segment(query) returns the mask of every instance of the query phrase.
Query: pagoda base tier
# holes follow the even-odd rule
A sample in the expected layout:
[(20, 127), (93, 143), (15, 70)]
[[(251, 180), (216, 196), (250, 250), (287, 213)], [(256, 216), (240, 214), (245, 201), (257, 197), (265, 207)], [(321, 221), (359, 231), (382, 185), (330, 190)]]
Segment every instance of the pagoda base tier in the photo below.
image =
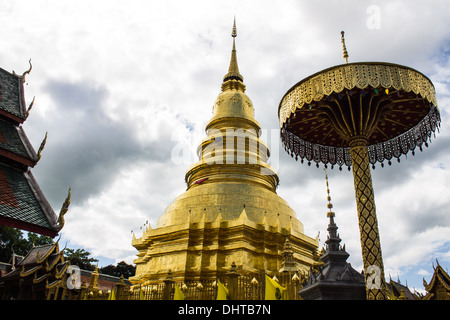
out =
[(233, 262), (236, 266), (239, 274), (248, 274), (264, 272), (270, 273), (279, 272), (285, 265), (283, 253), (287, 239), (293, 254), (293, 261), (298, 271), (306, 273), (311, 267), (316, 265), (318, 260), (317, 252), (318, 241), (304, 235), (293, 236), (288, 230), (262, 223), (257, 223), (249, 219), (244, 208), (236, 220), (223, 220), (220, 215), (212, 222), (198, 222), (175, 225), (146, 230), (140, 239), (133, 238), (133, 246), (139, 250), (138, 257), (134, 262), (136, 266), (136, 276), (129, 280), (135, 284), (144, 281), (162, 282), (171, 272), (172, 279), (176, 281), (185, 281), (212, 280), (225, 276)]

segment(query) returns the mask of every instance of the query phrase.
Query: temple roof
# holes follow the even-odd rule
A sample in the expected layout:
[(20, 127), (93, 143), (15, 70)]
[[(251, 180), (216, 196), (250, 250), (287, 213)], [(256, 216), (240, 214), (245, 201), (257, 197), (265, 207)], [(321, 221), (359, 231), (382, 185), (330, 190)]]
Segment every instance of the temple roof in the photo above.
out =
[[(33, 247), (27, 254), (24, 258), (18, 265), (19, 266), (34, 265), (42, 263), (42, 261), (49, 257), (57, 248), (58, 243), (53, 243), (49, 244), (38, 246)], [(59, 250), (57, 250), (58, 252), (59, 254)]]
[(36, 163), (37, 159), (37, 156), (35, 151), (27, 137), (22, 127), (23, 126), (18, 126), (4, 119), (0, 119), (0, 157), (7, 159), (9, 163), (20, 163), (21, 165), (33, 167)]
[(60, 228), (57, 222), (57, 216), (46, 199), (35, 179), (29, 170), (24, 172), (20, 170), (4, 164), (0, 163), (0, 223), (13, 227), (53, 237), (57, 234)]
[(448, 273), (439, 265), (439, 262), (437, 262), (437, 266), (435, 268), (433, 265), (434, 271), (432, 278), (428, 284), (426, 282), (423, 278), (423, 284), (427, 293), (424, 299), (429, 300), (433, 300), (437, 299), (444, 300), (450, 300), (450, 277)]
[(30, 171), (30, 167), (34, 167), (40, 159), (41, 152), (46, 142), (47, 134), (37, 153), (36, 153), (21, 125), (26, 119), (34, 100), (28, 109), (25, 108), (25, 103), (23, 85), (26, 76), (32, 69), (30, 60), (30, 68), (21, 75), (10, 73), (0, 68), (0, 224), (53, 237), (57, 235), (63, 224), (58, 224), (58, 219)]
[(391, 293), (391, 299), (399, 299), (403, 298), (406, 300), (416, 300), (415, 296), (414, 295), (410, 290), (407, 285), (403, 285), (399, 282), (393, 281), (395, 280), (390, 279), (390, 281), (386, 283), (387, 286)]
[[(2, 277), (2, 282), (30, 276), (33, 275), (39, 271), (50, 271), (45, 269), (45, 261), (49, 259), (53, 253), (60, 256), (62, 255), (62, 251), (59, 251), (58, 241), (55, 243), (47, 244), (33, 247), (21, 261), (17, 264), (13, 270)], [(51, 260), (55, 259), (53, 256)]]
[(12, 74), (5, 70), (0, 67), (0, 114), (8, 117), (18, 122), (23, 122), (26, 118), (26, 111), (24, 97), (23, 86), (23, 82), (24, 76), (26, 72), (21, 76), (15, 75), (17, 74)]

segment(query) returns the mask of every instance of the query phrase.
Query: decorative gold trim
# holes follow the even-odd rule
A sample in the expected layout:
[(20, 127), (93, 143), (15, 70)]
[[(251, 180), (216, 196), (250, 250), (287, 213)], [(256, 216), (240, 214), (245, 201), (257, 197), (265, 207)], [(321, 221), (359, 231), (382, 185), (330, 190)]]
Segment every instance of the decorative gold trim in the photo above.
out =
[(42, 268), (42, 266), (40, 265), (33, 267), (27, 270), (26, 271), (23, 265), (20, 273), (20, 277), (25, 278), (23, 277), (27, 277), (35, 272), (36, 272)]
[(39, 147), (36, 159), (36, 163), (37, 162), (41, 159), (42, 152), (45, 146), (47, 140), (48, 132), (46, 132), (44, 139), (41, 143), (40, 147)]
[(25, 83), (25, 79), (26, 75), (30, 73), (32, 69), (31, 58), (29, 60), (29, 69), (22, 74), (21, 76), (15, 73), (13, 69), (13, 75), (17, 76), (17, 77), (22, 79), (22, 83)]
[(374, 289), (366, 285), (366, 296), (368, 300), (385, 300), (387, 297), (385, 293), (386, 286), (385, 282), (383, 261), (375, 206), (375, 202), (367, 148), (364, 146), (368, 144), (361, 141), (353, 141), (350, 151), (352, 160), (352, 164), (357, 212), (360, 232), (360, 236), (365, 280), (367, 285), (369, 276), (368, 268), (372, 266), (378, 267), (380, 271), (379, 277), (380, 283), (380, 287)]
[(68, 194), (61, 208), (58, 219), (59, 230), (61, 230), (63, 227), (65, 223), (64, 215), (66, 214), (68, 210), (70, 205), (71, 193), (71, 187), (69, 187)]
[(280, 129), (285, 124), (287, 120), (296, 109), (300, 109), (314, 101), (318, 102), (327, 96), (333, 93), (340, 93), (345, 89), (350, 90), (355, 88), (364, 89), (369, 87), (402, 90), (406, 92), (413, 92), (417, 95), (419, 95), (437, 107), (434, 87), (431, 81), (423, 74), (411, 68), (395, 64), (376, 62), (365, 62), (361, 63), (351, 63), (332, 67), (319, 72), (301, 81), (288, 91), (282, 99), (279, 106), (279, 117)]
[(35, 97), (33, 97), (33, 99), (28, 108), (26, 112), (26, 117), (27, 119), (33, 106), (35, 101)]
[[(375, 169), (375, 163), (380, 162), (382, 167), (385, 159), (390, 166), (391, 160), (395, 158), (400, 162), (400, 157), (409, 153), (415, 154), (415, 149), (418, 148), (422, 151), (422, 145), (428, 146), (428, 140), (431, 140), (431, 136), (440, 125), (440, 115), (437, 107), (431, 106), (429, 113), (414, 127), (402, 134), (389, 140), (375, 144), (367, 146), (369, 161)], [(341, 170), (344, 165), (350, 170), (352, 163), (349, 147), (337, 147), (322, 145), (303, 140), (295, 134), (282, 127), (280, 134), (283, 146), (288, 153), (297, 160), (299, 157), (302, 163), (305, 159), (309, 165), (314, 161), (318, 168), (321, 161), (326, 167), (329, 163), (332, 169), (336, 164)]]

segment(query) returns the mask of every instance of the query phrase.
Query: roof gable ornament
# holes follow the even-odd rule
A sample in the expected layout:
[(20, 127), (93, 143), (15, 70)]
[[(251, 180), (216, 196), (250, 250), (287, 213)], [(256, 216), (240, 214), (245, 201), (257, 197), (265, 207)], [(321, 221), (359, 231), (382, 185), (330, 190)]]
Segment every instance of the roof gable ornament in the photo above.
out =
[(36, 163), (37, 162), (41, 159), (41, 154), (45, 146), (47, 140), (48, 132), (46, 132), (44, 139), (41, 143), (40, 147), (39, 147), (36, 159)]
[(14, 75), (22, 79), (22, 82), (25, 83), (25, 76), (30, 73), (32, 69), (31, 58), (29, 60), (29, 69), (22, 74), (21, 76), (15, 73), (15, 71), (13, 71), (13, 75)]
[(65, 223), (64, 215), (66, 214), (69, 208), (71, 196), (71, 187), (69, 187), (68, 194), (63, 204), (59, 214), (58, 221), (59, 229), (60, 231), (63, 227)]
[(27, 119), (33, 106), (35, 101), (35, 97), (33, 97), (32, 101), (27, 109), (25, 117), (25, 119)]

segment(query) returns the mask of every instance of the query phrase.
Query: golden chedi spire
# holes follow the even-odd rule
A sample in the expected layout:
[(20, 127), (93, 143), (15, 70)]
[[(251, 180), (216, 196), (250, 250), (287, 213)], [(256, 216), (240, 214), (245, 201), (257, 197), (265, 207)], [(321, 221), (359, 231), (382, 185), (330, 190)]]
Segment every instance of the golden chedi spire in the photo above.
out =
[(224, 82), (225, 82), (230, 79), (234, 79), (239, 80), (243, 83), (243, 78), (239, 71), (237, 60), (236, 47), (235, 43), (235, 39), (237, 36), (236, 19), (234, 19), (234, 22), (232, 32), (233, 42), (232, 53), (228, 72), (224, 77)]
[[(131, 280), (137, 282), (150, 279), (163, 279), (170, 268), (175, 279), (189, 279), (208, 278), (214, 279), (225, 274), (233, 262), (245, 272), (278, 271), (283, 260), (278, 251), (278, 247), (282, 249), (287, 235), (293, 248), (296, 261), (307, 270), (315, 262), (314, 254), (319, 242), (303, 234), (303, 226), (285, 200), (276, 194), (276, 189), (279, 181), (276, 171), (268, 164), (269, 148), (260, 138), (261, 129), (254, 117), (253, 103), (245, 93), (243, 78), (238, 69), (236, 46), (236, 25), (234, 21), (232, 34), (233, 44), (228, 72), (224, 77), (220, 92), (214, 104), (211, 118), (205, 128), (206, 136), (200, 143), (197, 150), (199, 160), (188, 169), (185, 176), (187, 190), (175, 199), (166, 209), (163, 215), (159, 217), (156, 228), (148, 231), (139, 239), (133, 238), (132, 244), (139, 251), (136, 261), (136, 276)], [(246, 232), (242, 233), (244, 227)]]
[(214, 104), (212, 117), (206, 126), (207, 136), (199, 146), (197, 152), (200, 159), (186, 174), (186, 181), (189, 188), (196, 187), (199, 180), (203, 183), (222, 182), (226, 180), (237, 182), (241, 181), (245, 183), (258, 184), (275, 192), (279, 180), (275, 170), (267, 163), (270, 153), (266, 144), (259, 138), (261, 129), (259, 124), (254, 117), (253, 103), (245, 93), (245, 86), (243, 78), (238, 69), (235, 39), (237, 35), (236, 28), (236, 21), (234, 21), (232, 34), (233, 40), (233, 46), (228, 73), (224, 76), (224, 80), (221, 87), (222, 91), (218, 96)]

